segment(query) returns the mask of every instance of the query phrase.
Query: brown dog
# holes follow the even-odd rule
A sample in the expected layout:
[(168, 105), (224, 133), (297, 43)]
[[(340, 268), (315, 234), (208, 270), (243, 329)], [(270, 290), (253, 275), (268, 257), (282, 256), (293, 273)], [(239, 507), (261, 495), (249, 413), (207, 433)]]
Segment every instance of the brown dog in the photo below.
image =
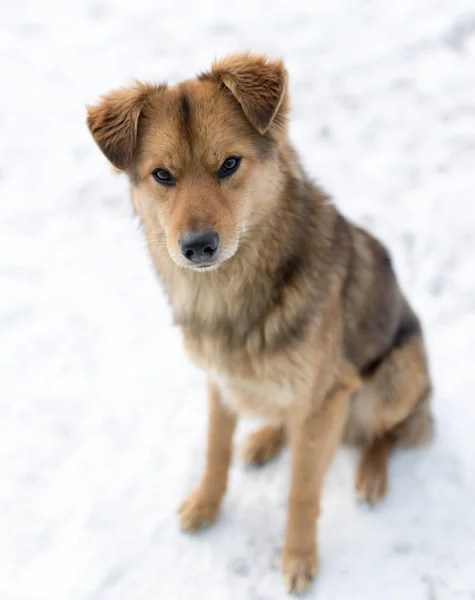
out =
[(286, 71), (282, 62), (240, 53), (215, 64), (209, 72), (173, 87), (138, 84), (106, 95), (97, 106), (88, 108), (88, 125), (96, 143), (112, 164), (130, 177), (133, 204), (143, 224), (151, 256), (168, 295), (176, 323), (181, 327), (188, 355), (208, 373), (209, 423), (206, 471), (199, 486), (179, 509), (182, 529), (191, 531), (214, 522), (225, 490), (237, 414), (250, 411), (270, 423), (246, 440), (243, 459), (257, 465), (275, 456), (287, 436), (291, 448), (292, 471), (286, 539), (282, 555), (282, 566), (288, 590), (303, 591), (317, 571), (316, 521), (323, 478), (342, 435), (364, 449), (356, 478), (357, 496), (373, 504), (386, 495), (388, 454), (395, 445), (414, 445), (429, 441), (433, 430), (429, 409), (430, 381), (419, 322), (398, 287), (387, 251), (374, 237), (346, 221), (305, 174), (287, 137), (288, 100)]

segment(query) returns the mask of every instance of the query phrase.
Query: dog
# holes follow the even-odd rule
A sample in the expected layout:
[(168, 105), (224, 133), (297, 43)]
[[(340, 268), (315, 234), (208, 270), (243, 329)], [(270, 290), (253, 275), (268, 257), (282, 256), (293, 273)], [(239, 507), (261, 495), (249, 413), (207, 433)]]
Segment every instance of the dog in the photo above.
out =
[(153, 263), (166, 291), (175, 321), (183, 333), (184, 346), (192, 361), (207, 373), (209, 418), (206, 466), (201, 482), (179, 509), (180, 528), (189, 532), (214, 523), (226, 488), (233, 436), (239, 414), (249, 413), (265, 421), (264, 427), (247, 438), (241, 454), (246, 462), (259, 465), (273, 458), (286, 440), (291, 450), (291, 476), (286, 533), (281, 559), (285, 585), (292, 592), (304, 592), (318, 571), (317, 522), (323, 478), (341, 440), (360, 446), (361, 457), (355, 480), (358, 499), (374, 504), (387, 493), (388, 459), (393, 448), (427, 443), (434, 433), (430, 407), (431, 383), (420, 323), (397, 283), (388, 252), (378, 240), (343, 217), (324, 192), (306, 174), (288, 137), (288, 74), (282, 61), (243, 52), (215, 62), (210, 70), (175, 86), (138, 83), (103, 96), (97, 105), (88, 107), (87, 125), (96, 143), (113, 167), (129, 176), (133, 206), (141, 221)]

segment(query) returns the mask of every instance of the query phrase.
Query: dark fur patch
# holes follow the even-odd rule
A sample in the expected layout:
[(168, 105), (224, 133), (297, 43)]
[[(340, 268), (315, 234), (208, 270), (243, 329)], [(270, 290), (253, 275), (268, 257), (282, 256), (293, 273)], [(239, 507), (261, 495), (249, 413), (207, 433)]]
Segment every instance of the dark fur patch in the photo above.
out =
[(360, 368), (360, 373), (363, 378), (370, 378), (375, 372), (382, 363), (387, 357), (389, 352), (370, 361), (366, 366), (365, 364), (361, 370)]
[(273, 353), (277, 353), (291, 348), (296, 343), (302, 340), (308, 330), (308, 326), (316, 310), (312, 311), (310, 305), (306, 309), (298, 313), (291, 321), (281, 323), (279, 331), (267, 341), (266, 346), (262, 348), (262, 351), (269, 351)]
[[(295, 211), (288, 216), (288, 230), (286, 238), (286, 244), (281, 249), (282, 257), (272, 276), (272, 293), (268, 310), (281, 304), (286, 288), (298, 286), (300, 281), (306, 276), (310, 275), (312, 256), (312, 234), (316, 211), (315, 203), (310, 200), (298, 181), (291, 180), (283, 196), (285, 201), (287, 195), (297, 196), (298, 200), (295, 207)], [(314, 299), (312, 293), (308, 299), (311, 303)]]
[(304, 258), (299, 254), (293, 254), (284, 259), (278, 267), (275, 273), (275, 282), (277, 287), (286, 287), (293, 284), (296, 280), (301, 272), (304, 265)]
[(184, 136), (187, 140), (191, 141), (191, 108), (189, 99), (184, 91), (181, 93), (180, 100), (180, 107), (182, 127)]
[(403, 319), (397, 331), (393, 341), (392, 348), (399, 348), (403, 346), (407, 342), (410, 337), (421, 335), (421, 328), (419, 322), (416, 317), (412, 316), (409, 318)]
[(392, 261), (391, 257), (389, 253), (386, 249), (384, 249), (383, 256), (383, 264), (387, 267), (391, 267), (392, 269)]
[(363, 377), (371, 377), (383, 362), (386, 360), (393, 350), (403, 347), (412, 337), (421, 335), (421, 328), (418, 320), (413, 314), (402, 319), (390, 346), (385, 352), (375, 359), (374, 359), (362, 368), (360, 372)]
[(342, 292), (343, 301), (347, 299), (349, 284), (351, 279), (351, 275), (353, 271), (353, 266), (355, 250), (352, 236), (351, 229), (349, 223), (346, 223), (346, 233), (348, 248), (348, 256), (345, 276), (343, 281)]

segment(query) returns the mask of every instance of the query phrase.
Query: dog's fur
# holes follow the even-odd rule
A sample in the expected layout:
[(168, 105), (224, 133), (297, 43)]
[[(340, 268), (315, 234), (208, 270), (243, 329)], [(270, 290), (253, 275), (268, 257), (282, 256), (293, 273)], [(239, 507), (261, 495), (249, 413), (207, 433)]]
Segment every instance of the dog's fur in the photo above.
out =
[[(288, 590), (304, 590), (317, 570), (316, 526), (323, 475), (341, 438), (360, 445), (363, 451), (356, 479), (358, 497), (373, 504), (386, 494), (388, 454), (395, 445), (410, 446), (427, 442), (433, 433), (429, 407), (430, 383), (419, 321), (399, 289), (387, 250), (373, 237), (344, 218), (303, 171), (286, 133), (288, 113), (287, 74), (282, 62), (246, 53), (226, 58), (197, 78), (172, 87), (140, 84), (105, 95), (97, 106), (88, 108), (88, 127), (101, 150), (115, 167), (130, 177), (133, 204), (141, 219), (154, 265), (167, 293), (176, 323), (182, 328), (186, 350), (194, 362), (209, 374), (209, 424), (207, 464), (201, 484), (181, 507), (180, 520), (183, 530), (194, 530), (215, 520), (226, 486), (236, 415), (248, 411), (270, 423), (246, 440), (242, 457), (256, 465), (276, 455), (285, 437), (291, 445), (292, 472), (286, 540), (281, 560)], [(180, 252), (179, 241), (184, 232), (201, 230), (218, 232), (220, 243), (216, 262), (204, 269), (194, 268)], [(238, 171), (222, 181), (215, 175), (229, 156), (243, 157)], [(171, 186), (161, 185), (150, 175), (157, 167), (169, 170), (177, 181)]]

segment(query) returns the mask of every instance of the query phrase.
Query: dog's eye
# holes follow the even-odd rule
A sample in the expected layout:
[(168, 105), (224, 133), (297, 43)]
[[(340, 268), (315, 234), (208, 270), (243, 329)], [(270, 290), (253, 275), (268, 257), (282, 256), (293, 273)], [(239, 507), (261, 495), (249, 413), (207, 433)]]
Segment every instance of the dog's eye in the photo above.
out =
[(157, 182), (163, 185), (172, 186), (175, 184), (175, 179), (172, 174), (168, 171), (164, 169), (157, 169), (152, 172), (152, 175)]
[(228, 157), (223, 163), (220, 168), (217, 174), (218, 179), (222, 179), (230, 175), (235, 172), (238, 168), (242, 159), (238, 157)]

